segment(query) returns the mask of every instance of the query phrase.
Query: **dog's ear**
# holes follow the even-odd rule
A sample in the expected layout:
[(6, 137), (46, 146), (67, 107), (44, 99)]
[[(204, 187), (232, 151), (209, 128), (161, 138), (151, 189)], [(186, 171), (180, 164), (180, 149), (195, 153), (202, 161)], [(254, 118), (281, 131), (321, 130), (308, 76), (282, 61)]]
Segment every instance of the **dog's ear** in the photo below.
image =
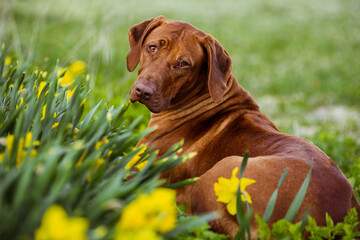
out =
[(128, 71), (132, 72), (136, 67), (139, 62), (140, 58), (141, 49), (143, 42), (148, 34), (155, 28), (161, 24), (165, 18), (162, 16), (158, 16), (160, 17), (150, 19), (142, 22), (133, 26), (129, 31), (128, 34), (130, 46), (130, 50), (127, 56), (126, 61), (127, 59), (127, 67)]
[(221, 102), (226, 88), (227, 81), (231, 73), (232, 66), (232, 62), (230, 57), (226, 50), (221, 46), (217, 40), (210, 35), (208, 35), (202, 39), (202, 44), (204, 48), (207, 60), (208, 70), (208, 87), (211, 98), (216, 102)]

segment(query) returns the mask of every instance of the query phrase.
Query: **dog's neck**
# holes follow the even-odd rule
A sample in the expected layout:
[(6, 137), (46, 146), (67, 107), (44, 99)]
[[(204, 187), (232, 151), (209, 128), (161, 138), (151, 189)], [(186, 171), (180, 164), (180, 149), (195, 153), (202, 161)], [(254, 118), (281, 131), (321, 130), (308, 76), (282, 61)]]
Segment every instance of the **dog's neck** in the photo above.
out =
[[(231, 107), (235, 108), (239, 111), (259, 111), (259, 108), (247, 91), (240, 86), (234, 76), (231, 74), (228, 81), (224, 96), (222, 101), (217, 103), (213, 101), (208, 91), (202, 91), (191, 98), (184, 101), (180, 104), (172, 105), (167, 109), (159, 113), (152, 113), (150, 122), (149, 123), (149, 128), (156, 128), (155, 134), (159, 137), (164, 136), (167, 132), (171, 132), (195, 118), (204, 118), (211, 117), (219, 110), (211, 111), (217, 108), (224, 110)], [(171, 128), (163, 129), (162, 126), (172, 126)], [(228, 100), (232, 98), (232, 102)]]

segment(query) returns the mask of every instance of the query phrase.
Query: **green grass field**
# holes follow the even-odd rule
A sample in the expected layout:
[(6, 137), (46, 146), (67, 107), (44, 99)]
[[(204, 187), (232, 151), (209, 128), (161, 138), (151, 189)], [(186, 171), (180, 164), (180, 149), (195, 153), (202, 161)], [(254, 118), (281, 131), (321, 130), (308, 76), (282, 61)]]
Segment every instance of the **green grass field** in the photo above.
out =
[[(360, 200), (360, 13), (360, 2), (356, 0), (320, 0), (316, 1), (274, 0), (221, 1), (215, 0), (185, 1), (107, 0), (100, 1), (92, 0), (1, 0), (0, 5), (0, 43), (5, 43), (12, 58), (24, 59), (31, 56), (35, 65), (39, 65), (51, 72), (58, 65), (64, 67), (77, 60), (81, 60), (87, 63), (90, 80), (89, 85), (91, 90), (86, 103), (89, 110), (102, 99), (109, 106), (118, 106), (127, 101), (130, 87), (137, 75), (136, 71), (129, 73), (126, 68), (126, 55), (129, 49), (127, 33), (131, 26), (149, 18), (162, 15), (168, 18), (185, 21), (214, 36), (228, 51), (233, 61), (233, 73), (241, 85), (250, 92), (265, 114), (284, 132), (304, 137), (315, 143), (337, 163), (351, 182)], [(143, 114), (141, 130), (145, 127), (150, 115), (149, 111), (140, 104), (132, 104), (126, 114), (129, 120)]]

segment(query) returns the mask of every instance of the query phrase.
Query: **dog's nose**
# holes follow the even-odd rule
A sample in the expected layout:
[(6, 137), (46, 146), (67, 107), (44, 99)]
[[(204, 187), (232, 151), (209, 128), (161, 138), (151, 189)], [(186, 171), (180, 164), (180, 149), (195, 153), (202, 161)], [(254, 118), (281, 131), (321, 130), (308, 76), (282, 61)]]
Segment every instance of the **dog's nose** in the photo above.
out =
[(153, 96), (154, 92), (154, 89), (150, 86), (149, 85), (144, 83), (145, 82), (138, 82), (135, 87), (135, 92), (137, 96), (145, 100), (149, 99)]

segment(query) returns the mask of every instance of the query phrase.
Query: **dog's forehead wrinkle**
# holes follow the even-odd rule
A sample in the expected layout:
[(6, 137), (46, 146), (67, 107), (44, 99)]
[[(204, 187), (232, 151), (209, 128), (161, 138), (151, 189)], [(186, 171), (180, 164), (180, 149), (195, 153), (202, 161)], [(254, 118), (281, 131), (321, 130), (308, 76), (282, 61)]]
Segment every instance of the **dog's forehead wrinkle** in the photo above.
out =
[[(189, 39), (189, 41), (180, 41), (173, 47), (175, 52), (177, 53), (176, 56), (176, 60), (182, 60), (189, 61), (193, 63), (203, 57), (203, 52), (201, 46), (194, 40), (196, 39)], [(189, 43), (191, 44), (184, 44), (184, 42)]]
[[(181, 22), (171, 21), (167, 23), (162, 25), (158, 28), (154, 29), (150, 34), (147, 40), (146, 44), (148, 45), (152, 43), (160, 43), (161, 40), (166, 40), (167, 42), (166, 48), (162, 49), (164, 50), (171, 51), (167, 54), (173, 57), (172, 61), (180, 60), (191, 61), (197, 61), (194, 56), (203, 56), (203, 51), (197, 37), (200, 31), (191, 25)], [(169, 53), (171, 52), (176, 54), (173, 55)]]

